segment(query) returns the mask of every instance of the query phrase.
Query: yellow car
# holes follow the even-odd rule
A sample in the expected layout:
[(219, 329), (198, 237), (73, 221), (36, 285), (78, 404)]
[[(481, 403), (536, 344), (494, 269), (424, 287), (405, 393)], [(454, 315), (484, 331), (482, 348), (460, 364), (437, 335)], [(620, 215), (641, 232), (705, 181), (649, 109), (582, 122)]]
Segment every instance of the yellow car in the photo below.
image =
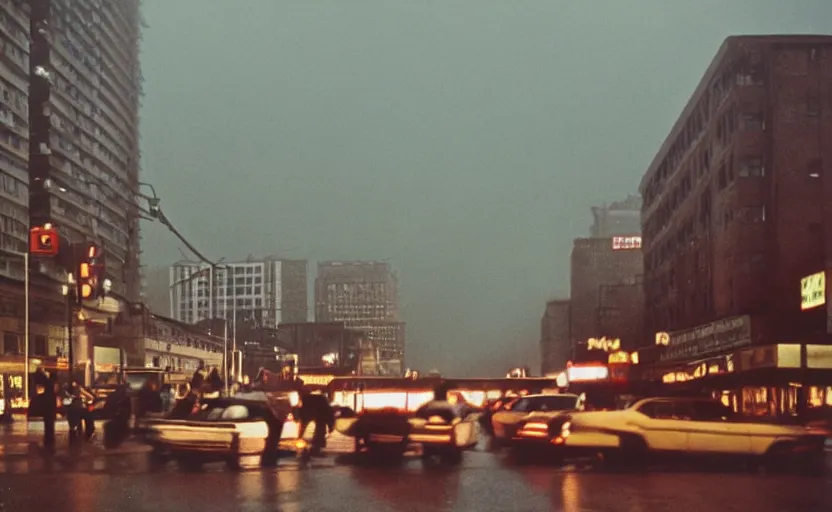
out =
[(553, 417), (580, 410), (584, 408), (582, 396), (573, 394), (540, 394), (525, 396), (507, 404), (500, 410), (494, 413), (491, 418), (494, 441), (497, 446), (505, 446), (512, 445), (521, 424), (532, 415), (539, 416), (549, 416)]

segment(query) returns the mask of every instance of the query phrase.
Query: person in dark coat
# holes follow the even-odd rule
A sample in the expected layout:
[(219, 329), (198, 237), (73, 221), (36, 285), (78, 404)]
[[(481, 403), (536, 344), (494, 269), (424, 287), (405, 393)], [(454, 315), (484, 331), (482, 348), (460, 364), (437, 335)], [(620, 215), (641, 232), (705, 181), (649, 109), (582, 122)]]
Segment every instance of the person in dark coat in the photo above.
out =
[(224, 388), (224, 382), (218, 370), (215, 367), (210, 373), (207, 380), (212, 392), (221, 393)]
[(148, 413), (159, 413), (163, 412), (163, 406), (162, 397), (156, 382), (152, 379), (148, 379), (145, 384), (138, 393), (138, 409), (136, 412), (137, 419), (145, 418)]
[(130, 419), (132, 412), (131, 397), (130, 399), (129, 388), (125, 383), (118, 386), (114, 392), (108, 396), (104, 406), (107, 416), (111, 418), (105, 425), (104, 432), (104, 439), (105, 447), (110, 448), (114, 448), (121, 444), (130, 432)]
[(199, 407), (204, 379), (201, 373), (196, 372), (192, 378), (189, 391), (185, 397), (177, 401), (173, 409), (169, 416), (174, 419), (183, 419), (195, 413)]
[(67, 418), (70, 424), (70, 429), (72, 430), (73, 425), (80, 425), (83, 421), (84, 433), (85, 440), (91, 440), (95, 432), (94, 418), (90, 408), (94, 401), (94, 396), (92, 392), (74, 380), (70, 385), (68, 390), (68, 395), (71, 400), (70, 409), (67, 414)]
[(42, 417), (44, 425), (44, 448), (48, 450), (53, 450), (55, 446), (55, 424), (57, 412), (57, 383), (55, 377), (47, 374), (43, 368), (38, 368), (32, 378), (35, 389), (42, 388), (44, 392), (31, 397), (28, 412), (28, 417)]
[(311, 453), (318, 456), (326, 445), (326, 434), (334, 430), (335, 418), (333, 410), (325, 396), (317, 394), (312, 394), (309, 389), (303, 389), (300, 398), (300, 404), (301, 434), (302, 436), (310, 422), (314, 422), (315, 428), (312, 442)]

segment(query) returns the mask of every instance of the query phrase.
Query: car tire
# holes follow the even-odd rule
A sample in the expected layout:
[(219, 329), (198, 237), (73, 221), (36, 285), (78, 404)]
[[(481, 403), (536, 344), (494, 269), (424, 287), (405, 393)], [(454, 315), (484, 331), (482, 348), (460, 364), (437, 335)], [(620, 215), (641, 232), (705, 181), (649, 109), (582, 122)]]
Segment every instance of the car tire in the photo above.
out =
[(823, 476), (826, 472), (826, 457), (824, 452), (799, 455), (792, 454), (793, 444), (788, 442), (781, 442), (773, 445), (767, 451), (762, 460), (762, 467), (764, 471), (772, 473), (781, 473), (792, 472), (808, 476)]
[(791, 443), (786, 442), (774, 443), (765, 453), (760, 460), (760, 466), (763, 471), (767, 473), (785, 473), (789, 468), (789, 463), (791, 448)]
[(641, 436), (635, 435), (623, 434), (619, 436), (620, 442), (618, 449), (602, 452), (603, 464), (605, 468), (615, 470), (641, 471), (649, 467), (650, 463), (650, 450), (645, 440)]
[(810, 453), (798, 458), (796, 462), (798, 471), (805, 476), (820, 477), (825, 476), (827, 472), (826, 455), (823, 451), (819, 453)]
[(153, 447), (149, 454), (149, 459), (152, 466), (163, 466), (167, 464), (170, 460), (170, 456), (161, 449), (157, 447)]

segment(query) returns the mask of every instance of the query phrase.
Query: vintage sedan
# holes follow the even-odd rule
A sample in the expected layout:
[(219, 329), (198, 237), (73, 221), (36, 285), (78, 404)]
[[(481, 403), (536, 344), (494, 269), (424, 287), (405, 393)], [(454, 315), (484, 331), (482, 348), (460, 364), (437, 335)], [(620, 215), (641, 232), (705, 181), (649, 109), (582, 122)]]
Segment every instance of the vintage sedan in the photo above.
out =
[(479, 440), (479, 429), (478, 414), (467, 410), (463, 407), (455, 405), (442, 401), (432, 401), (418, 409), (413, 417), (409, 419), (411, 430), (409, 437), (410, 442), (421, 445), (423, 460), (428, 463), (435, 459), (451, 464), (457, 464), (461, 462), (464, 451), (475, 447)]
[(494, 440), (497, 445), (514, 445), (515, 440), (522, 442), (526, 438), (518, 438), (517, 434), (522, 424), (525, 424), (526, 420), (535, 417), (537, 422), (544, 421), (553, 418), (562, 416), (567, 413), (583, 409), (583, 397), (573, 394), (541, 394), (525, 396), (507, 404), (500, 410), (494, 413), (492, 417), (492, 427)]
[(444, 462), (455, 464), (461, 461), (463, 451), (474, 447), (479, 439), (478, 414), (471, 414), (462, 407), (441, 401), (434, 401), (424, 405), (414, 412), (394, 408), (366, 409), (357, 415), (341, 414), (336, 418), (336, 430), (355, 439), (355, 452), (363, 452), (384, 453), (396, 456), (403, 456), (410, 448), (420, 448), (425, 462), (437, 458)]
[(645, 465), (657, 456), (690, 456), (721, 459), (727, 457), (758, 461), (773, 469), (796, 469), (816, 473), (825, 470), (825, 444), (828, 432), (801, 426), (761, 423), (735, 413), (718, 401), (696, 398), (652, 398), (640, 400), (623, 411), (583, 412), (572, 414), (555, 433), (568, 450), (599, 453), (605, 461), (620, 465)]
[(197, 468), (208, 462), (223, 461), (235, 469), (274, 464), (280, 452), (287, 449), (302, 454), (306, 449), (306, 444), (300, 437), (298, 425), (291, 413), (292, 407), (287, 397), (275, 393), (253, 392), (226, 398), (218, 398), (204, 401), (196, 413), (182, 419), (165, 418), (143, 420), (140, 427), (144, 441), (153, 447), (152, 457), (158, 461), (176, 460), (182, 466), (193, 469)]
[(354, 438), (355, 442), (354, 449), (356, 453), (367, 451), (378, 454), (382, 453), (395, 456), (403, 456), (409, 446), (409, 437), (412, 428), (409, 421), (412, 413), (392, 407), (376, 409), (364, 409), (358, 414), (343, 414), (343, 410), (336, 416), (335, 428), (339, 433)]

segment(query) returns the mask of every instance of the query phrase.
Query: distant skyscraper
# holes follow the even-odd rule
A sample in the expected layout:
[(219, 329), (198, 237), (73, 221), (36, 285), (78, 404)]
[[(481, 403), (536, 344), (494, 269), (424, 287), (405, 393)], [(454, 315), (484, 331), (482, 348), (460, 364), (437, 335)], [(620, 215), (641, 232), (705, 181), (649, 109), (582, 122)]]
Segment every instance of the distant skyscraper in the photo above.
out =
[(608, 238), (616, 236), (629, 236), (641, 234), (640, 214), (642, 201), (639, 195), (630, 195), (625, 200), (612, 203), (608, 206), (592, 207), (594, 222), (590, 230), (591, 238)]
[(541, 321), (541, 338), (540, 342), (541, 362), (541, 374), (545, 375), (562, 371), (566, 368), (567, 362), (573, 358), (573, 348), (570, 336), (570, 300), (554, 300), (547, 302), (545, 311)]
[[(204, 263), (181, 261), (170, 267), (171, 317), (183, 322), (193, 323), (212, 318), (232, 319), (235, 310), (240, 321), (248, 321), (260, 326), (274, 328), (284, 322), (305, 322), (307, 318), (307, 264), (305, 260), (255, 259), (243, 262), (221, 263), (212, 274), (210, 266)], [(213, 282), (215, 294), (210, 290)]]
[(347, 327), (363, 331), (374, 349), (379, 372), (385, 374), (401, 374), (404, 370), (405, 346), (405, 324), (398, 319), (398, 283), (388, 263), (355, 261), (351, 262), (322, 262), (318, 264), (315, 294), (316, 322), (343, 322)]

